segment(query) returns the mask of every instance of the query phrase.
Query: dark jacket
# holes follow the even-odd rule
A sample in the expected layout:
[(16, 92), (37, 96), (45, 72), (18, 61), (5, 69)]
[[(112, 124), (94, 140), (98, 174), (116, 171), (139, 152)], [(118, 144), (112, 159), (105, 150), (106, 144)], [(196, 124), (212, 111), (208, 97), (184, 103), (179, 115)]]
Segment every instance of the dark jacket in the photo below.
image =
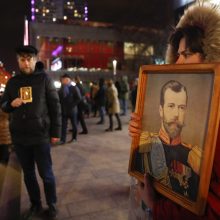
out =
[(77, 82), (76, 85), (78, 88), (82, 97), (86, 96), (85, 95), (85, 90), (82, 85), (81, 83)]
[(79, 90), (77, 86), (74, 86), (70, 85), (69, 88), (69, 94), (66, 96), (65, 97), (63, 86), (59, 91), (59, 96), (61, 105), (62, 115), (67, 116), (71, 116), (74, 111), (77, 111), (77, 106), (79, 103), (81, 99), (81, 95)]
[[(59, 99), (58, 94), (55, 87), (53, 81), (49, 77), (44, 71), (36, 71), (32, 74), (28, 75), (22, 73), (11, 78), (8, 82), (5, 91), (1, 100), (1, 104), (2, 110), (6, 112), (11, 113), (10, 122), (10, 130), (12, 138), (12, 142), (15, 144), (30, 145), (49, 143), (51, 137), (60, 137), (61, 129), (61, 112)], [(24, 104), (17, 108), (13, 108), (10, 104), (14, 99), (19, 97), (20, 89), (22, 87), (32, 87), (32, 102)]]
[(96, 93), (94, 98), (97, 104), (97, 106), (101, 107), (104, 106), (105, 106), (106, 102), (106, 87), (103, 85), (101, 85), (98, 90), (97, 93)]
[(82, 85), (81, 83), (77, 82), (76, 85), (77, 88), (79, 89), (81, 97), (82, 97), (79, 103), (78, 104), (78, 109), (79, 111), (83, 111), (88, 108), (88, 104), (85, 96), (85, 90)]

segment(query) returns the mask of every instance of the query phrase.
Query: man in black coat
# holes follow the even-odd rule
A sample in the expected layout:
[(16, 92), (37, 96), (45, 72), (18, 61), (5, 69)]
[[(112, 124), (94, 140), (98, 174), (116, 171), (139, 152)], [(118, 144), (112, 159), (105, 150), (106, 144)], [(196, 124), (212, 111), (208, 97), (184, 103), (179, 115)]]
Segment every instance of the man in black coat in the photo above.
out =
[(2, 110), (11, 114), (10, 121), (10, 132), (17, 156), (21, 164), (24, 174), (24, 178), (31, 204), (30, 210), (24, 214), (23, 218), (28, 219), (41, 213), (42, 209), (40, 191), (35, 172), (35, 162), (37, 165), (38, 171), (43, 181), (46, 200), (48, 207), (47, 213), (50, 219), (54, 219), (57, 214), (56, 203), (57, 199), (56, 194), (55, 179), (52, 168), (52, 163), (50, 151), (51, 147), (51, 143), (55, 143), (59, 140), (61, 128), (61, 109), (58, 95), (53, 82), (42, 68), (42, 65), (36, 65), (37, 61), (37, 51), (36, 47), (30, 46), (20, 46), (16, 51), (20, 73), (9, 80), (6, 86), (5, 91), (1, 100), (1, 106)]
[(81, 95), (79, 90), (77, 86), (73, 86), (71, 83), (71, 78), (69, 74), (64, 74), (61, 78), (61, 83), (62, 85), (59, 91), (59, 95), (61, 104), (62, 114), (62, 131), (61, 140), (60, 144), (65, 144), (66, 140), (67, 127), (68, 123), (68, 119), (70, 119), (72, 127), (72, 139), (68, 142), (75, 142), (77, 139), (77, 106), (79, 103), (81, 99)]
[(95, 98), (94, 98), (98, 106), (100, 119), (97, 123), (98, 124), (104, 124), (105, 118), (105, 113), (106, 97), (106, 91), (105, 82), (104, 78), (100, 78), (99, 81), (99, 88), (95, 96)]
[(85, 91), (81, 83), (80, 77), (76, 75), (75, 80), (76, 85), (80, 92), (82, 98), (78, 105), (78, 121), (80, 122), (82, 129), (82, 131), (78, 133), (80, 134), (88, 134), (88, 131), (84, 117), (84, 113), (86, 102), (85, 95)]

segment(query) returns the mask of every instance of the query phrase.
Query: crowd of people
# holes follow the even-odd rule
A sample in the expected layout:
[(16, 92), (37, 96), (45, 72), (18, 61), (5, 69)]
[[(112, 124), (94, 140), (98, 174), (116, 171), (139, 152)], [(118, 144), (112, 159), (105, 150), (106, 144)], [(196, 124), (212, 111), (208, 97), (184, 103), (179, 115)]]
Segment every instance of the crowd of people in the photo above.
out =
[[(78, 75), (74, 79), (68, 74), (62, 75), (60, 79), (62, 85), (58, 92), (55, 87), (53, 81), (44, 70), (42, 63), (37, 61), (38, 50), (30, 45), (23, 46), (16, 49), (16, 54), (20, 73), (10, 79), (0, 100), (1, 107), (0, 114), (1, 124), (0, 129), (0, 164), (6, 164), (9, 157), (9, 147), (12, 143), (24, 174), (24, 179), (31, 205), (29, 210), (23, 214), (22, 219), (28, 219), (43, 212), (40, 190), (35, 171), (35, 164), (37, 164), (38, 171), (43, 182), (45, 195), (48, 208), (45, 212), (49, 219), (55, 219), (57, 215), (57, 206), (56, 183), (52, 168), (51, 145), (77, 142), (77, 134), (87, 135), (89, 133), (85, 116), (98, 116), (97, 125), (105, 125), (107, 115), (109, 122), (105, 132), (111, 132), (115, 130), (122, 130), (121, 117), (128, 114), (129, 101), (133, 113), (135, 108), (137, 92), (137, 78), (129, 86), (128, 77), (124, 76), (116, 80), (100, 78), (98, 82), (93, 82), (88, 92)], [(186, 10), (169, 39), (166, 57), (168, 63), (177, 64), (220, 62), (220, 14), (217, 8), (203, 4), (196, 4)], [(161, 149), (165, 150), (165, 163), (169, 168), (173, 168), (173, 161), (181, 162), (195, 172), (195, 178), (199, 178), (198, 169), (192, 166), (188, 159), (191, 151), (181, 144), (180, 134), (184, 123), (185, 110), (187, 105), (187, 92), (183, 85), (175, 81), (169, 81), (164, 86), (159, 111), (161, 119), (161, 127), (159, 135), (155, 137), (160, 144)], [(139, 183), (138, 191), (143, 207), (150, 213), (154, 220), (161, 219), (168, 219), (215, 220), (220, 219), (220, 157), (219, 138), (220, 132), (218, 132), (216, 150), (205, 214), (201, 216), (196, 215), (156, 192), (151, 183), (149, 176), (145, 174), (144, 183)], [(168, 114), (167, 105), (167, 93), (177, 96), (182, 100), (181, 114), (175, 116), (178, 126), (173, 122), (169, 123), (169, 117), (175, 117)], [(141, 119), (137, 114), (132, 113), (129, 128), (130, 135), (136, 137), (141, 135)], [(178, 161), (178, 158), (173, 156), (168, 160), (168, 153), (174, 139), (179, 141), (178, 146), (184, 150), (186, 157), (184, 161)], [(177, 187), (176, 191), (195, 200), (197, 195), (196, 186), (192, 188), (180, 188), (171, 182), (173, 188)], [(70, 119), (72, 136), (70, 140), (66, 140)], [(113, 115), (116, 119), (118, 126), (114, 126)], [(177, 105), (174, 99), (171, 104)], [(79, 123), (82, 129), (78, 131)], [(170, 128), (171, 124), (176, 128)], [(171, 131), (176, 130), (175, 134)]]
[[(59, 144), (66, 144), (67, 124), (69, 118), (72, 126), (70, 130), (72, 133), (72, 138), (69, 142), (76, 142), (77, 138), (77, 134), (88, 134), (88, 131), (85, 118), (88, 117), (98, 117), (97, 125), (104, 125), (106, 121), (105, 117), (109, 117), (109, 126), (104, 131), (122, 130), (122, 126), (120, 116), (126, 116), (129, 108), (130, 108), (134, 111), (136, 102), (137, 90), (137, 78), (129, 84), (127, 76), (124, 76), (114, 82), (113, 80), (109, 79), (100, 78), (98, 82), (93, 81), (90, 85), (89, 90), (87, 84), (82, 82), (79, 76), (73, 78), (68, 74), (62, 75), (60, 80), (62, 85), (58, 92), (60, 97), (62, 113), (62, 135), (61, 140)], [(113, 116), (115, 116), (117, 123), (117, 127), (114, 128), (114, 123)], [(82, 131), (78, 132), (78, 124), (80, 124), (82, 128)], [(77, 86), (72, 86), (75, 84)]]
[[(17, 60), (20, 73), (9, 79), (0, 100), (1, 105), (0, 114), (1, 121), (0, 132), (0, 165), (6, 166), (9, 159), (10, 148), (11, 144), (21, 165), (24, 175), (24, 180), (29, 196), (31, 206), (29, 210), (22, 214), (22, 219), (30, 219), (34, 216), (46, 215), (48, 220), (57, 218), (57, 206), (56, 183), (52, 168), (51, 145), (62, 145), (66, 143), (76, 143), (78, 134), (88, 135), (85, 115), (90, 115), (90, 109), (97, 109), (99, 113), (98, 117), (101, 119), (96, 124), (104, 124), (107, 113), (109, 117), (109, 127), (105, 131), (113, 131), (113, 122), (112, 115), (116, 115), (118, 125), (114, 130), (122, 130), (122, 126), (119, 115), (120, 113), (119, 94), (112, 80), (105, 80), (101, 77), (95, 92), (91, 86), (91, 94), (86, 94), (86, 90), (78, 75), (73, 80), (70, 75), (66, 73), (61, 76), (61, 88), (57, 90), (55, 87), (54, 82), (45, 71), (43, 63), (37, 60), (38, 49), (30, 45), (22, 45), (16, 49)], [(42, 206), (40, 190), (35, 171), (35, 163), (37, 166), (38, 172), (43, 182), (45, 195), (48, 209), (44, 211)], [(66, 140), (68, 130), (73, 134), (70, 140)], [(82, 127), (82, 131), (78, 132), (79, 123)], [(68, 129), (69, 120), (71, 124), (71, 129)], [(126, 111), (123, 104), (124, 113)], [(91, 100), (92, 96), (93, 102)]]

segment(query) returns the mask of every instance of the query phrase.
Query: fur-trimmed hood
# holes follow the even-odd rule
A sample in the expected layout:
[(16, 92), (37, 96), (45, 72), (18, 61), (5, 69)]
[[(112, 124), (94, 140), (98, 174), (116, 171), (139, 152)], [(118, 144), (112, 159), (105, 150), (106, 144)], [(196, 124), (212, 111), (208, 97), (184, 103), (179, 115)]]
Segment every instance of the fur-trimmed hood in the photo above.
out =
[[(203, 50), (205, 54), (205, 62), (220, 62), (220, 11), (218, 7), (216, 6), (210, 5), (203, 3), (198, 3), (191, 6), (187, 9), (185, 11), (179, 22), (176, 27), (177, 28), (182, 28), (188, 26), (197, 26), (202, 29), (204, 30)], [(175, 63), (175, 56), (174, 52), (175, 52), (171, 45), (168, 45), (166, 53), (166, 63)]]

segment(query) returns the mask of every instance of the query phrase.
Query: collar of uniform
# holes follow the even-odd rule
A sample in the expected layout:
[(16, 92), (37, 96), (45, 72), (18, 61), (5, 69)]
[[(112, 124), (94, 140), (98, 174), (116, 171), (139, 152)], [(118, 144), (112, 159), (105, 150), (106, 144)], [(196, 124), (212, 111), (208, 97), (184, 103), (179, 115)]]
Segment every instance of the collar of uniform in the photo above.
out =
[(177, 145), (181, 143), (181, 137), (179, 136), (174, 139), (170, 139), (170, 138), (166, 132), (162, 129), (160, 129), (159, 134), (160, 139), (166, 144), (173, 145)]

